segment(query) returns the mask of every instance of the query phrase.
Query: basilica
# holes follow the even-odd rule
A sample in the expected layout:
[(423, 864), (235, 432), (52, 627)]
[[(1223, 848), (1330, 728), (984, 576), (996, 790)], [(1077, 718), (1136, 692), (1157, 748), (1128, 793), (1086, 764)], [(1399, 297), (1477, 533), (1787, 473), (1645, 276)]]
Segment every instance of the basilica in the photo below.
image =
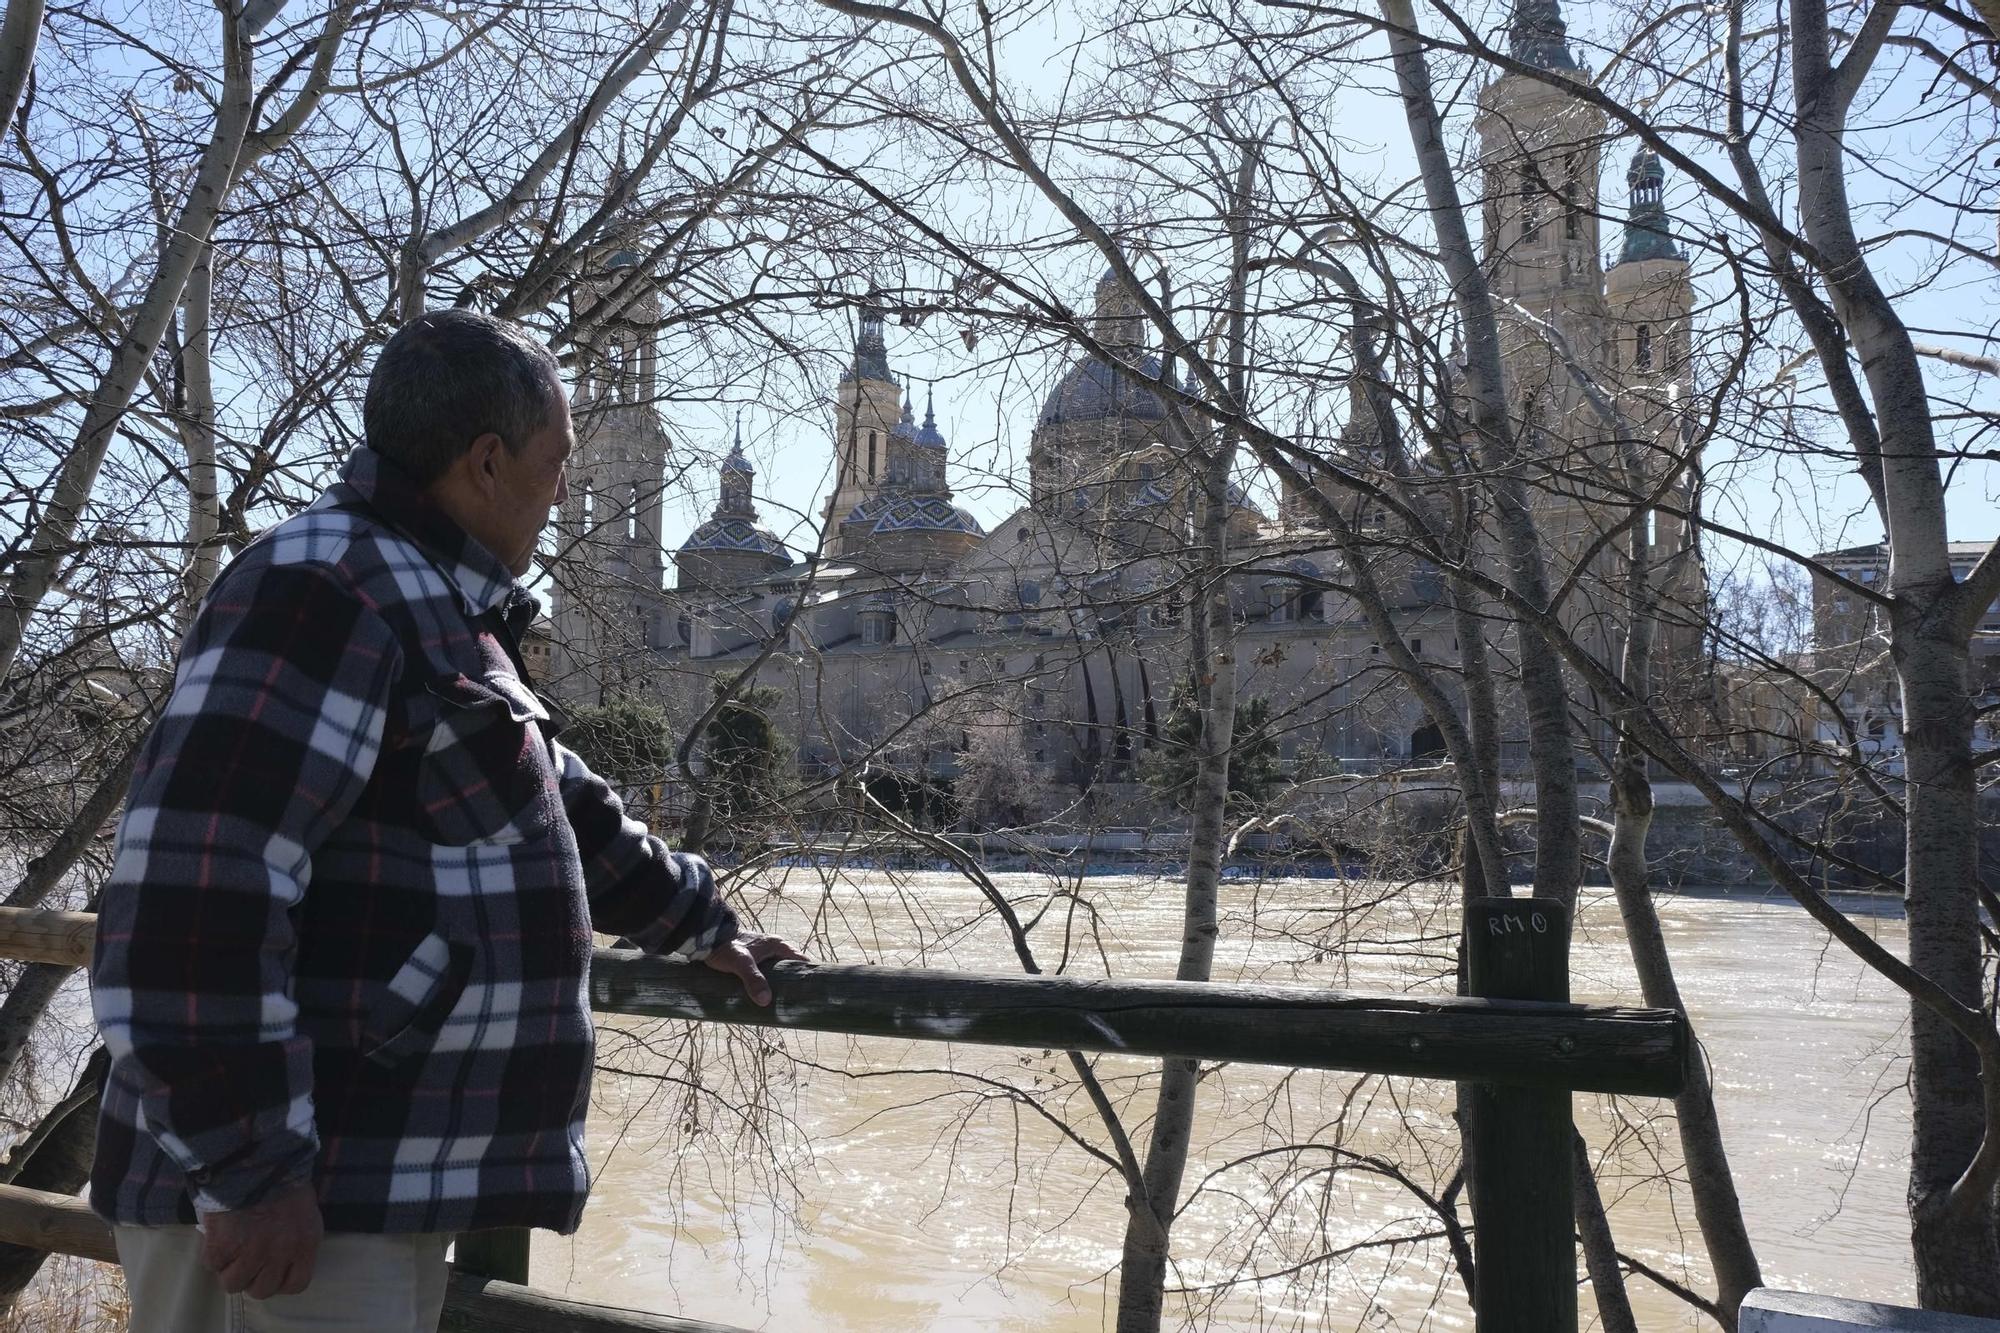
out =
[[(881, 311), (866, 308), (837, 394), (829, 485), (814, 550), (792, 550), (759, 520), (756, 473), (738, 441), (719, 466), (711, 515), (669, 549), (660, 500), (669, 467), (642, 307), (578, 389), (579, 455), (559, 518), (551, 629), (555, 689), (586, 705), (619, 694), (655, 698), (691, 720), (717, 683), (742, 678), (768, 690), (803, 779), (867, 771), (948, 784), (976, 735), (996, 739), (1054, 796), (1132, 780), (1185, 679), (1193, 481), (1187, 415), (1169, 408), (1170, 383), (1133, 293), (1107, 272), (1095, 289), (1087, 346), (1048, 390), (1032, 426), (1025, 504), (987, 529), (953, 499), (951, 442), (895, 366)], [(1591, 477), (1618, 471), (1617, 449), (1638, 436), (1656, 505), (1644, 527), (1671, 606), (1700, 604), (1703, 574), (1687, 527), (1695, 470), (1690, 464), (1691, 286), (1687, 257), (1669, 232), (1659, 159), (1642, 149), (1629, 160), (1625, 222), (1608, 256), (1600, 233), (1601, 115), (1551, 82), (1504, 74), (1479, 99), (1482, 231), (1488, 274), (1504, 313), (1510, 402), (1545, 444), (1533, 503), (1557, 564), (1551, 575), (1577, 587), (1563, 614), (1610, 656), (1624, 630), (1618, 597), (1591, 595), (1592, 569), (1608, 564), (1606, 534), (1633, 512)], [(1307, 485), (1350, 507), (1357, 502), (1311, 474), (1291, 479), (1268, 512), (1242, 487), (1229, 491), (1228, 595), (1238, 629), (1239, 696), (1269, 701), (1281, 757), (1295, 771), (1370, 771), (1437, 760), (1441, 740), (1383, 660), (1381, 642), (1346, 594), (1341, 561)], [(1460, 646), (1442, 572), (1385, 540), (1375, 573), (1392, 600), (1399, 633), (1419, 659), (1453, 664)], [(1509, 34), (1515, 56), (1551, 72), (1576, 71), (1555, 0), (1521, 0)], [(1366, 464), (1376, 419), (1357, 371), (1346, 422), (1328, 456)], [(1627, 440), (1593, 421), (1574, 362), (1615, 393)], [(1668, 664), (1698, 654), (1698, 615), (1663, 618), (1660, 653)], [(1525, 762), (1525, 733), (1517, 725), (1503, 743), (1503, 764)], [(636, 257), (618, 252), (594, 281), (611, 283)], [(1388, 522), (1363, 506), (1352, 517), (1362, 531)]]

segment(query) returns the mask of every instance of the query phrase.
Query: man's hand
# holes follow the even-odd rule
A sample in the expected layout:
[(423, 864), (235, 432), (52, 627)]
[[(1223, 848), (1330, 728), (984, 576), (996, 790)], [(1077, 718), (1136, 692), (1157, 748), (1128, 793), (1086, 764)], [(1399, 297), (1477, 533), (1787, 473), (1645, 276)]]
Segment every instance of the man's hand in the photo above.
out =
[(262, 1300), (278, 1294), (296, 1294), (305, 1290), (311, 1279), (324, 1228), (315, 1192), (309, 1183), (301, 1182), (285, 1186), (264, 1200), (243, 1209), (202, 1215), (202, 1264), (216, 1274), (224, 1290)]
[(778, 961), (807, 961), (806, 956), (790, 944), (775, 936), (741, 932), (727, 943), (718, 946), (702, 960), (709, 968), (736, 976), (750, 999), (759, 1006), (767, 1006), (773, 1001), (770, 986), (761, 968), (762, 964)]

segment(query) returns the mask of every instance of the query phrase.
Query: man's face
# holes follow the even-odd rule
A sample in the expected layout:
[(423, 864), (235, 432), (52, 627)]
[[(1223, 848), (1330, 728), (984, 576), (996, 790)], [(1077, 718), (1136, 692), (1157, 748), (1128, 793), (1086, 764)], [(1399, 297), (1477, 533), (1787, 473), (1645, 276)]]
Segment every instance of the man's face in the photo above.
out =
[(576, 446), (566, 396), (551, 421), (512, 450), (502, 449), (494, 458), (498, 483), (491, 527), (487, 534), (477, 534), (517, 578), (529, 573), (540, 534), (547, 524), (551, 509), (567, 499), (566, 462)]

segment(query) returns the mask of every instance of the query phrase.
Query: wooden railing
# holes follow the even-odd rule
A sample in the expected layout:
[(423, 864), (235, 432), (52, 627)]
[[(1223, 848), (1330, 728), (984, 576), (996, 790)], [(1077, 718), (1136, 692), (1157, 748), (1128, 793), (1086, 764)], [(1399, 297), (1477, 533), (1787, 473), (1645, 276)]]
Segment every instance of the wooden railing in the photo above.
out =
[[(1573, 1333), (1577, 1325), (1570, 1103), (1572, 1090), (1669, 1097), (1681, 1090), (1690, 1053), (1687, 1027), (1673, 1010), (1567, 1004), (1568, 917), (1560, 905), (1532, 898), (1476, 902), (1468, 911), (1465, 938), (1473, 998), (1387, 997), (1269, 986), (998, 975), (840, 965), (781, 964), (772, 971), (774, 1002), (768, 1009), (750, 1004), (733, 979), (708, 969), (629, 952), (598, 950), (591, 977), (591, 1006), (601, 1012), (874, 1036), (1368, 1072), (1471, 1083), (1467, 1132), (1474, 1220), (1475, 1310), (1479, 1333)], [(462, 1237), (443, 1327), (570, 1333), (631, 1333), (635, 1330), (729, 1333), (720, 1326), (592, 1305), (527, 1289), (526, 1232)], [(0, 1185), (0, 1241), (113, 1262), (108, 1229), (79, 1201)], [(88, 962), (94, 918), (86, 914), (0, 908), (0, 957), (74, 965)]]

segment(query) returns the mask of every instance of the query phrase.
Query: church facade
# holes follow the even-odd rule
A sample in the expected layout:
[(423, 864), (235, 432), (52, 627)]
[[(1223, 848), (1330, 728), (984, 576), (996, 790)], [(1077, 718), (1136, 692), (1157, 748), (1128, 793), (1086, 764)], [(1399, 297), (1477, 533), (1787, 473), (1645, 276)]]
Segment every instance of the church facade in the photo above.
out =
[[(793, 551), (759, 521), (755, 473), (738, 440), (718, 470), (712, 514), (674, 547), (669, 587), (658, 498), (669, 482), (665, 431), (654, 413), (645, 308), (636, 306), (578, 392), (580, 451), (556, 533), (565, 550), (553, 591), (556, 688), (584, 704), (616, 694), (653, 695), (692, 719), (708, 701), (710, 683), (747, 674), (779, 700), (777, 721), (806, 779), (873, 772), (926, 783), (951, 780), (976, 735), (1001, 736), (1056, 804), (1101, 784), (1132, 781), (1185, 679), (1194, 478), (1185, 431), (1133, 295), (1109, 272), (1095, 290), (1091, 352), (1075, 359), (1044, 398), (1031, 431), (1027, 503), (987, 529), (953, 499), (951, 445), (894, 367), (881, 313), (868, 309), (837, 391), (831, 485), (821, 510), (817, 551)], [(1599, 232), (1600, 116), (1556, 87), (1508, 74), (1481, 95), (1483, 238), (1489, 277), (1502, 304), (1513, 408), (1538, 430), (1533, 495), (1572, 628), (1615, 662), (1625, 602), (1594, 590), (1636, 493), (1648, 496), (1646, 534), (1664, 594), (1658, 655), (1666, 671), (1691, 671), (1699, 654), (1703, 571), (1686, 522), (1698, 479), (1688, 461), (1692, 304), (1688, 259), (1668, 234), (1660, 162), (1643, 150), (1629, 163), (1629, 214), (1608, 265)], [(1268, 699), (1281, 757), (1301, 774), (1432, 764), (1441, 741), (1388, 665), (1376, 636), (1344, 593), (1341, 558), (1309, 497), (1288, 486), (1270, 513), (1242, 488), (1229, 492), (1229, 599), (1238, 627), (1239, 696)], [(1460, 648), (1442, 572), (1387, 541), (1377, 572), (1409, 649), (1448, 668)], [(1511, 31), (1515, 54), (1553, 72), (1575, 70), (1553, 0), (1523, 0)], [(1374, 418), (1358, 374), (1336, 455), (1367, 462)], [(1604, 426), (1573, 370), (1608, 388), (1621, 424)], [(1525, 732), (1511, 722), (1502, 764), (1525, 764)], [(1384, 530), (1385, 515), (1356, 511), (1358, 528)]]

